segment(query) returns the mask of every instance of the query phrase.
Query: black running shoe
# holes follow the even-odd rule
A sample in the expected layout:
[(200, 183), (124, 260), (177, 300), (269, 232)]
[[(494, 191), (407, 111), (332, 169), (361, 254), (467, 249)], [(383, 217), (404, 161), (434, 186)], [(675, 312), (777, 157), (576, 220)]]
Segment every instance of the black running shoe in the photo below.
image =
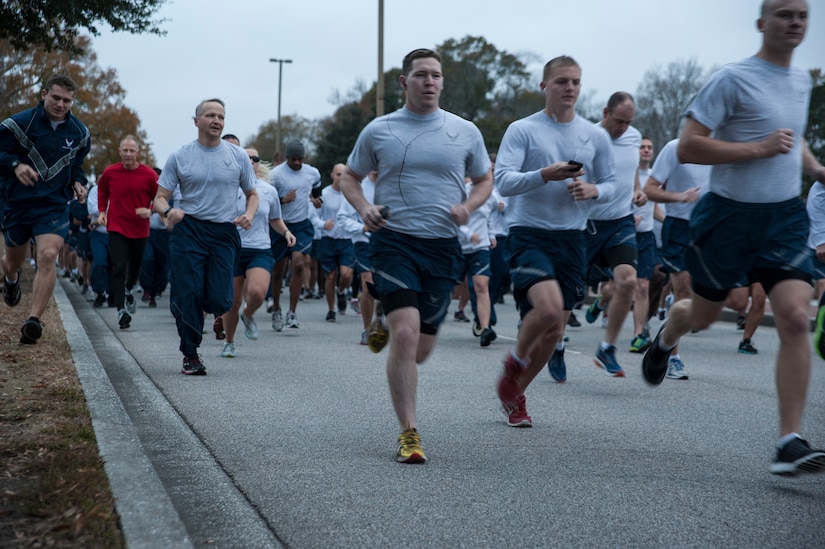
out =
[(20, 343), (30, 345), (35, 344), (42, 335), (42, 325), (38, 318), (32, 316), (26, 320), (21, 328), (21, 334)]
[(206, 375), (206, 369), (199, 356), (195, 356), (191, 357), (183, 357), (183, 364), (181, 372), (186, 375), (192, 375), (201, 376)]
[(739, 353), (755, 355), (758, 354), (758, 351), (752, 343), (750, 339), (748, 339), (740, 342), (738, 349)]
[(576, 318), (575, 314), (571, 312), (571, 313), (567, 321), (567, 325), (571, 327), (580, 327), (581, 325), (580, 321)]
[(486, 327), (482, 332), (480, 336), (480, 346), (485, 347), (489, 346), (497, 337), (496, 332), (490, 327)]
[(776, 458), (774, 460), (769, 469), (771, 473), (784, 476), (794, 476), (805, 473), (814, 473), (825, 472), (825, 451), (812, 449), (806, 440), (796, 437), (777, 450)]
[(118, 313), (118, 322), (120, 329), (129, 329), (132, 317), (126, 309), (121, 309)]
[(102, 293), (97, 293), (93, 303), (93, 307), (98, 308), (102, 307), (106, 301), (106, 296)]
[(12, 307), (18, 305), (21, 299), (20, 279), (22, 271), (20, 268), (17, 272), (17, 279), (14, 283), (4, 279), (3, 297), (6, 304)]
[(642, 363), (642, 371), (645, 381), (652, 386), (657, 386), (661, 384), (666, 375), (668, 367), (668, 361), (670, 354), (670, 350), (662, 350), (659, 345), (659, 340), (666, 324), (663, 324), (647, 351), (644, 355)]

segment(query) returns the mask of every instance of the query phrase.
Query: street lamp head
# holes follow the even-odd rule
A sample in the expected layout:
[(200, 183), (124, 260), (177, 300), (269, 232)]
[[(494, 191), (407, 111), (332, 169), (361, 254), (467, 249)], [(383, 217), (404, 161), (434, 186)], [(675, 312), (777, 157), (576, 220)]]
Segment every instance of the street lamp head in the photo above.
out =
[(275, 63), (292, 63), (292, 60), (290, 59), (280, 59), (270, 58), (269, 61)]

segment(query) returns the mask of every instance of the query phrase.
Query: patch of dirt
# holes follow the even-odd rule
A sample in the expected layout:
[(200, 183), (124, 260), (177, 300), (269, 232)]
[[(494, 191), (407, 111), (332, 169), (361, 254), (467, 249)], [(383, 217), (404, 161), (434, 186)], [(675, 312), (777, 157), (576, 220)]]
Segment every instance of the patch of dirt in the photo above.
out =
[(51, 300), (41, 320), (44, 327), (43, 336), (36, 345), (19, 344), (20, 327), (28, 316), (34, 268), (25, 266), (22, 277), (23, 298), (13, 309), (0, 300), (0, 547), (125, 547), (112, 496), (99, 454), (89, 414), (55, 302)]

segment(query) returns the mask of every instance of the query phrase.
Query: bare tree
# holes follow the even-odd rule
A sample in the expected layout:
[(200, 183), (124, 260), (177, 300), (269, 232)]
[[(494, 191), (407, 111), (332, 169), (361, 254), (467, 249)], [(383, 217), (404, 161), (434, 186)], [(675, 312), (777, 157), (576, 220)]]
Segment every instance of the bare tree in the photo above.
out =
[(684, 112), (690, 102), (705, 82), (711, 71), (705, 71), (694, 58), (687, 61), (674, 61), (663, 68), (657, 65), (647, 71), (644, 75), (636, 93), (636, 114), (634, 126), (653, 140), (657, 152), (669, 141), (678, 137), (682, 125)]

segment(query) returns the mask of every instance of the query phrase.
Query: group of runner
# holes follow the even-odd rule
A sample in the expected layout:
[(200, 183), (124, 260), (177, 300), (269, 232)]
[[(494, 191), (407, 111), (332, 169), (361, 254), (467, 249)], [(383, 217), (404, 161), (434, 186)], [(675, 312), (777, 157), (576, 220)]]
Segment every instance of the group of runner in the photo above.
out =
[[(492, 185), (507, 201), (507, 235), (504, 252), (521, 321), (516, 345), (507, 352), (496, 390), (511, 427), (530, 427), (525, 392), (545, 365), (558, 382), (566, 379), (563, 332), (573, 307), (583, 300), (586, 286), (610, 279), (610, 296), (595, 303), (607, 311), (606, 333), (593, 358), (608, 376), (623, 377), (626, 372), (616, 359), (617, 337), (648, 268), (640, 269), (636, 220), (645, 216), (647, 198), (669, 203), (663, 233), (665, 263), (673, 273), (689, 272), (685, 299), (677, 299), (659, 333), (647, 344), (641, 322), (636, 322), (634, 344), (647, 348), (642, 361), (643, 378), (655, 387), (673, 370), (680, 336), (715, 322), (732, 289), (758, 281), (770, 299), (780, 340), (776, 374), (780, 416), (779, 439), (770, 472), (783, 475), (825, 471), (825, 451), (813, 449), (800, 435), (811, 365), (808, 307), (815, 273), (809, 241), (809, 217), (799, 199), (802, 173), (823, 184), (825, 169), (811, 154), (803, 138), (811, 89), (810, 75), (791, 66), (792, 53), (804, 36), (809, 15), (806, 0), (764, 0), (757, 24), (763, 43), (755, 56), (719, 69), (686, 108), (684, 128), (678, 140), (667, 145), (645, 181), (638, 176), (643, 137), (632, 125), (636, 105), (630, 93), (615, 92), (595, 125), (575, 113), (583, 70), (571, 56), (554, 57), (545, 65), (540, 86), (545, 95), (545, 108), (508, 126), (493, 165), (477, 126), (439, 107), (439, 98), (444, 85), (440, 54), (428, 49), (413, 50), (404, 58), (399, 83), (406, 99), (403, 108), (371, 121), (360, 134), (345, 165), (336, 168), (334, 185), (319, 197), (336, 213), (334, 222), (322, 220), (330, 240), (321, 253), (344, 256), (352, 242), (339, 213), (345, 200), (360, 219), (360, 233), (369, 236), (367, 291), (378, 299), (383, 310), (367, 334), (375, 351), (388, 342), (387, 369), (390, 396), (400, 427), (396, 460), (405, 463), (426, 462), (416, 419), (417, 367), (430, 357), (457, 281), (469, 271), (474, 279), (492, 242), (479, 236), (475, 219), (496, 210)], [(297, 327), (296, 310), (314, 230), (310, 217), (320, 193), (320, 176), (303, 163), (299, 142), (287, 146), (287, 162), (274, 168), (268, 183), (259, 181), (257, 153), (222, 140), (226, 107), (219, 98), (200, 101), (193, 116), (198, 137), (170, 155), (156, 183), (148, 173), (131, 173), (129, 160), (107, 175), (139, 181), (149, 191), (137, 202), (118, 203), (112, 185), (99, 185), (104, 206), (96, 221), (115, 232), (114, 211), (121, 208), (143, 232), (133, 234), (121, 224), (117, 256), (133, 263), (153, 209), (170, 231), (171, 283), (170, 310), (176, 319), (185, 375), (207, 374), (200, 354), (205, 314), (226, 315), (230, 327), (240, 319), (249, 340), (258, 337), (252, 313), (263, 303), (266, 285), (256, 280), (289, 255), (291, 261), (290, 304), (283, 325)], [(39, 319), (54, 286), (56, 259), (66, 236), (69, 199), (85, 192), (82, 162), (89, 149), (89, 131), (69, 112), (75, 89), (72, 81), (62, 77), (46, 82), (39, 106), (5, 120), (0, 128), (0, 166), (3, 170), (4, 300), (13, 307), (20, 301), (19, 275), (31, 238), (36, 242), (38, 266), (30, 315), (21, 328), (21, 343), (34, 344), (42, 335)], [(115, 296), (121, 329), (129, 326), (129, 292), (135, 282), (134, 270), (119, 270)], [(345, 284), (352, 272), (342, 268), (326, 280), (330, 322), (336, 319), (331, 282)], [(692, 174), (681, 177), (686, 165), (711, 166), (704, 194)], [(490, 319), (478, 314), (483, 346), (494, 339)], [(278, 299), (280, 267), (274, 267), (273, 299)], [(489, 298), (481, 283), (475, 290), (481, 304)], [(822, 319), (815, 340), (822, 354)], [(464, 250), (458, 237), (466, 226)]]

